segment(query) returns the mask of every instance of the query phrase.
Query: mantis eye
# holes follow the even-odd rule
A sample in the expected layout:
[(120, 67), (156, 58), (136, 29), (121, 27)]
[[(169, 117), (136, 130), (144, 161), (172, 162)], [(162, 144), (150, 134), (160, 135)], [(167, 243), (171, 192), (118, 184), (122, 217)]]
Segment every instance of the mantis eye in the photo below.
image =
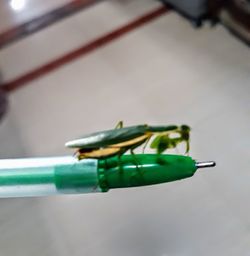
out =
[(189, 140), (190, 136), (190, 130), (191, 130), (189, 126), (185, 125), (183, 125), (182, 124), (180, 133), (182, 140), (187, 141)]
[(191, 129), (189, 126), (185, 125), (181, 125), (181, 130), (187, 132), (189, 132)]

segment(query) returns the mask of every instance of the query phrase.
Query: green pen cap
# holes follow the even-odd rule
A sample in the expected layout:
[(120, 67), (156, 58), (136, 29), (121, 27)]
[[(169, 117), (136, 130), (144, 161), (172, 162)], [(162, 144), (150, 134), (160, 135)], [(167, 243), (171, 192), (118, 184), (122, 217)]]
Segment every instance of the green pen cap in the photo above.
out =
[(190, 157), (179, 155), (168, 155), (146, 154), (140, 154), (138, 155), (125, 155), (120, 158), (116, 157), (104, 160), (99, 160), (98, 166), (99, 180), (99, 184), (102, 191), (108, 191), (109, 189), (118, 188), (133, 187), (157, 184), (167, 182), (169, 182), (186, 178), (193, 176), (197, 169), (195, 161)]

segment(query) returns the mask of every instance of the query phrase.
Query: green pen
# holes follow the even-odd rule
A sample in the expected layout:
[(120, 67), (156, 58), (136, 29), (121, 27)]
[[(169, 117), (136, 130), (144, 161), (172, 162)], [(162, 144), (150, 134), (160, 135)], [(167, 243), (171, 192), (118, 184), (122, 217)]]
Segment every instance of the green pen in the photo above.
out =
[(70, 156), (39, 158), (13, 159), (8, 159), (0, 160), (0, 197), (15, 197), (44, 196), (60, 194), (75, 194), (101, 192), (106, 192), (111, 189), (135, 187), (157, 184), (179, 180), (193, 176), (198, 168), (209, 167), (215, 166), (215, 162), (197, 162), (190, 157), (181, 155), (157, 154), (137, 154), (135, 155), (123, 155), (119, 158), (113, 157), (104, 160), (90, 159), (78, 160), (77, 158)]

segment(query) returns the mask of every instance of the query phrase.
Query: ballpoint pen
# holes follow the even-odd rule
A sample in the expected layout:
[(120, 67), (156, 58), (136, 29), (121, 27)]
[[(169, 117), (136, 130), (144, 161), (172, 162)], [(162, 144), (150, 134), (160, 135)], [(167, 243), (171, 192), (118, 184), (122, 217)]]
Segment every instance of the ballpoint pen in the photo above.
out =
[(87, 159), (79, 160), (72, 156), (52, 157), (42, 158), (8, 159), (0, 160), (0, 197), (13, 197), (42, 196), (60, 194), (76, 194), (96, 192), (106, 192), (111, 189), (144, 186), (179, 180), (193, 176), (198, 168), (211, 167), (215, 166), (215, 162), (197, 162), (188, 156), (163, 154), (134, 154), (128, 155), (117, 156), (106, 159)]

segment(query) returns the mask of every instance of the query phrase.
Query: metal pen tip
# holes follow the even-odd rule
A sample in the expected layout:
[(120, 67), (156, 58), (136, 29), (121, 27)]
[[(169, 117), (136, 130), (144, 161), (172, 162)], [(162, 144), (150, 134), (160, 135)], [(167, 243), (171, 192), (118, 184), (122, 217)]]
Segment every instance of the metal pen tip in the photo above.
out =
[(198, 169), (199, 168), (203, 168), (212, 167), (216, 166), (216, 163), (213, 161), (208, 161), (204, 162), (196, 162), (196, 168)]

